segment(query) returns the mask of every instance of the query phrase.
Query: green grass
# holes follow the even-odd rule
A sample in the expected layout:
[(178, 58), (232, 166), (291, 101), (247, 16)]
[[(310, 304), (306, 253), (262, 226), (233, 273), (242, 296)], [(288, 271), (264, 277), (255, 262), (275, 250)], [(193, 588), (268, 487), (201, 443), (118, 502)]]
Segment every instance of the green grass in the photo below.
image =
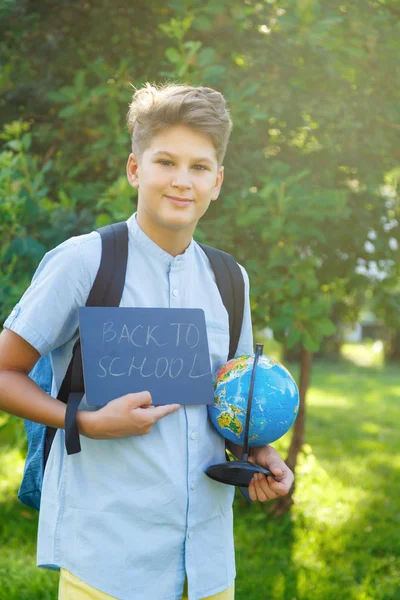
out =
[[(398, 366), (367, 368), (340, 361), (332, 364), (315, 362), (309, 395), (305, 445), (296, 473), (295, 505), (290, 514), (275, 520), (262, 505), (245, 506), (240, 498), (236, 498), (236, 522), (235, 529), (238, 567), (237, 600), (396, 600), (400, 600), (400, 436), (397, 428), (400, 418), (400, 375)], [(366, 348), (353, 349), (353, 360), (364, 356)], [(286, 435), (276, 446), (283, 452), (290, 440)], [(347, 348), (349, 359), (352, 352)]]
[[(368, 348), (346, 348), (346, 360), (330, 363), (321, 361), (314, 364), (307, 410), (306, 444), (300, 458), (296, 476), (295, 504), (290, 514), (277, 519), (270, 514), (266, 505), (249, 505), (238, 495), (235, 501), (235, 527), (237, 566), (236, 600), (400, 600), (400, 436), (398, 432), (400, 419), (400, 375), (398, 366), (383, 366), (382, 361), (366, 360)], [(36, 514), (15, 500), (15, 492), (22, 469), (22, 455), (11, 447), (21, 430), (12, 423), (2, 435), (0, 447), (0, 600), (48, 600), (57, 598), (57, 574), (35, 568)], [(288, 434), (275, 445), (283, 454), (290, 441)]]

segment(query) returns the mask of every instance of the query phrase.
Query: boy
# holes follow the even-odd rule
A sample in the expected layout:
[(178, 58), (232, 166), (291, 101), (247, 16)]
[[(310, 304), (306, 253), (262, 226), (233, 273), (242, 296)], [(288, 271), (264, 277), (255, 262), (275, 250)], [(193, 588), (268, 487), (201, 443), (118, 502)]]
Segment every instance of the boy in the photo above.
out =
[[(154, 407), (148, 392), (124, 395), (98, 410), (88, 407), (84, 396), (77, 416), (82, 452), (67, 456), (64, 449), (65, 405), (55, 398), (69, 362), (78, 331), (77, 309), (85, 303), (100, 263), (100, 238), (96, 232), (70, 239), (45, 255), (26, 293), (6, 321), (0, 340), (0, 408), (16, 415), (58, 428), (45, 470), (38, 530), (38, 567), (61, 569), (59, 599), (177, 600), (188, 593), (190, 599), (232, 600), (235, 574), (232, 517), (233, 488), (211, 480), (203, 473), (210, 464), (225, 461), (225, 441), (209, 424), (206, 406), (185, 406), (185, 398), (176, 398), (178, 404)], [(222, 165), (232, 125), (224, 98), (214, 89), (181, 85), (147, 86), (135, 92), (127, 119), (132, 138), (132, 151), (127, 162), (127, 177), (132, 187), (138, 188), (138, 211), (128, 219), (129, 255), (121, 306), (202, 308), (205, 313), (212, 372), (227, 360), (229, 341), (228, 319), (208, 259), (192, 237), (198, 221), (219, 194), (225, 172)], [(278, 478), (254, 478), (249, 488), (251, 499), (264, 501), (288, 492), (294, 476), (271, 447), (255, 449), (252, 459), (273, 472)], [(39, 357), (50, 352), (54, 375), (51, 398), (27, 377)], [(242, 268), (245, 281), (245, 310), (237, 355), (253, 353), (248, 276)]]

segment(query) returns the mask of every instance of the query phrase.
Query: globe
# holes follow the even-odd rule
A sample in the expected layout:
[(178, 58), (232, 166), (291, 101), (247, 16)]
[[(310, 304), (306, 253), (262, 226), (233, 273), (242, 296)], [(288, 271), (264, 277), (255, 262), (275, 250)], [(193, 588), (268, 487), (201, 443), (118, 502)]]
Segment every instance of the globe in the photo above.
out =
[[(276, 360), (262, 354), (258, 361), (254, 386), (249, 429), (249, 446), (262, 446), (277, 440), (285, 434), (293, 424), (297, 416), (299, 407), (299, 395), (297, 385), (288, 370)], [(242, 356), (232, 359), (219, 368), (214, 378), (214, 403), (208, 407), (210, 419), (217, 431), (226, 439), (239, 445), (244, 445), (244, 439), (248, 398), (255, 354)]]

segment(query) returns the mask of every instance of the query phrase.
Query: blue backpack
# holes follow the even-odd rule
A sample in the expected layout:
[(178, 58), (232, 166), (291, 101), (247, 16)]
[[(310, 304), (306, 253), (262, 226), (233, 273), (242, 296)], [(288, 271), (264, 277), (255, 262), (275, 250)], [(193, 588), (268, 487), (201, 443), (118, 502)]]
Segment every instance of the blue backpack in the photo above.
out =
[[(85, 306), (119, 306), (124, 286), (128, 253), (128, 233), (126, 221), (97, 229), (101, 237), (102, 247), (100, 266)], [(207, 256), (213, 269), (220, 294), (229, 317), (230, 341), (228, 360), (234, 357), (238, 345), (242, 324), (244, 305), (244, 283), (241, 269), (231, 255), (213, 248), (199, 244)], [(23, 504), (39, 510), (44, 471), (56, 430), (57, 429), (24, 419), (28, 445), (28, 449), (23, 476), (17, 496)], [(65, 443), (67, 454), (73, 454), (81, 451), (76, 416), (79, 404), (84, 394), (84, 383), (80, 341), (79, 337), (74, 346), (71, 359), (57, 397), (67, 405), (65, 423)], [(29, 375), (45, 392), (51, 393), (53, 373), (49, 354), (39, 359)]]

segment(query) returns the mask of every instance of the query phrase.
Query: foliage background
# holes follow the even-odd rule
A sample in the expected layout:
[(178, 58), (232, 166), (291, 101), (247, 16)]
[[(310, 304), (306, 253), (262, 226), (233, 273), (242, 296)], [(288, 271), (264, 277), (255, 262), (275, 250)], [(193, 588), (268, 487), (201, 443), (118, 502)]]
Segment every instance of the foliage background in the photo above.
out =
[[(226, 175), (220, 201), (211, 207), (201, 224), (197, 236), (230, 252), (248, 268), (252, 285), (253, 317), (256, 327), (271, 325), (277, 337), (316, 350), (324, 337), (332, 334), (339, 319), (355, 319), (368, 287), (380, 288), (384, 320), (389, 312), (392, 328), (398, 328), (399, 202), (398, 198), (400, 105), (399, 74), (400, 8), (392, 1), (362, 0), (341, 4), (325, 0), (208, 1), (178, 0), (147, 2), (105, 2), (2, 0), (0, 6), (1, 107), (3, 151), (0, 156), (1, 277), (0, 316), (4, 318), (27, 284), (43, 252), (64, 239), (110, 221), (126, 218), (134, 209), (135, 193), (128, 185), (124, 174), (130, 141), (124, 121), (133, 86), (139, 87), (146, 81), (176, 81), (217, 87), (227, 98), (235, 124), (226, 160)], [(387, 273), (384, 289), (355, 270), (357, 266), (367, 272), (372, 261)]]
[[(344, 322), (355, 321), (366, 302), (387, 326), (387, 351), (398, 360), (400, 355), (399, 220), (400, 132), (400, 8), (396, 0), (260, 0), (157, 0), (151, 2), (52, 0), (0, 0), (0, 320), (4, 320), (25, 289), (43, 253), (71, 235), (83, 233), (109, 222), (125, 219), (134, 209), (136, 197), (125, 178), (125, 164), (130, 148), (125, 116), (133, 89), (147, 82), (175, 81), (218, 88), (227, 98), (235, 125), (225, 162), (225, 179), (219, 202), (213, 204), (197, 230), (197, 238), (230, 252), (248, 269), (251, 282), (253, 320), (256, 331), (268, 325), (284, 346), (317, 352)], [(343, 581), (353, 585), (351, 598), (389, 598), (397, 573), (394, 542), (388, 555), (383, 554), (384, 584), (374, 582), (375, 597), (357, 586), (364, 570), (358, 562), (354, 582), (343, 564)], [(12, 418), (7, 427), (14, 446), (20, 447), (23, 434)], [(386, 480), (392, 482), (395, 470), (388, 451)], [(290, 599), (296, 588), (276, 592), (276, 597)], [(282, 536), (288, 520), (272, 531)], [(387, 396), (398, 393), (394, 383), (389, 384)], [(324, 543), (323, 522), (316, 536)], [(301, 598), (318, 597), (309, 589)], [(312, 529), (310, 516), (302, 524)], [(383, 550), (377, 541), (376, 557)], [(276, 565), (286, 565), (278, 555)], [(390, 423), (382, 424), (385, 436)], [(326, 485), (322, 476), (315, 485)]]

